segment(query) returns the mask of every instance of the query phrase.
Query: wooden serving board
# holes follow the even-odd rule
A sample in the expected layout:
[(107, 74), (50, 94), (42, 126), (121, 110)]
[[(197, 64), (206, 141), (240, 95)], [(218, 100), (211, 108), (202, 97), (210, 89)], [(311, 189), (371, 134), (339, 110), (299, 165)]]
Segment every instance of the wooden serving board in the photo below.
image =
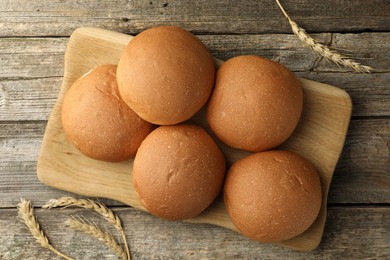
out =
[[(81, 28), (74, 31), (69, 40), (65, 55), (65, 68), (63, 82), (60, 93), (49, 119), (38, 159), (37, 172), (39, 180), (48, 185), (56, 188), (87, 196), (108, 198), (120, 201), (135, 208), (144, 210), (133, 188), (131, 179), (132, 171), (132, 160), (119, 163), (109, 163), (90, 159), (82, 154), (68, 142), (63, 130), (61, 120), (61, 110), (64, 94), (74, 81), (94, 67), (103, 64), (117, 64), (124, 48), (132, 38), (131, 36), (96, 28)], [(310, 228), (302, 234), (278, 244), (301, 251), (312, 250), (317, 247), (321, 239), (326, 219), (327, 196), (333, 172), (342, 150), (350, 119), (352, 107), (349, 95), (344, 91), (332, 86), (312, 81), (301, 79), (304, 91), (304, 105), (302, 118), (293, 134), (282, 146), (303, 156), (313, 163), (320, 174), (323, 192), (323, 202), (319, 216)], [(220, 196), (211, 206), (198, 216), (185, 221), (196, 223), (208, 223), (236, 230), (227, 213), (223, 201)], [(219, 142), (229, 164), (248, 155), (250, 153), (230, 148)], [(203, 109), (188, 121), (207, 127)], [(217, 66), (223, 62), (215, 59)]]

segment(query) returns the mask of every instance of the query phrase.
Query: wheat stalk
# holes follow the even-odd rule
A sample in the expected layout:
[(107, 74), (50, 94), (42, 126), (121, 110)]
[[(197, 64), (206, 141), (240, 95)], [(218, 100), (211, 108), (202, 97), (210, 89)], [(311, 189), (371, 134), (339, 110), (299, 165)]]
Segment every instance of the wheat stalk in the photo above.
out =
[(328, 47), (318, 42), (314, 39), (302, 28), (298, 24), (291, 20), (291, 19), (282, 6), (279, 0), (275, 0), (283, 13), (288, 20), (291, 26), (292, 30), (298, 37), (301, 41), (305, 43), (315, 52), (326, 58), (328, 60), (332, 61), (339, 66), (342, 65), (351, 69), (356, 72), (365, 73), (369, 73), (375, 69), (369, 66), (363, 65), (344, 55), (343, 55), (336, 51), (331, 49)]
[(120, 233), (124, 242), (126, 251), (128, 258), (126, 259), (130, 260), (130, 253), (127, 242), (125, 234), (122, 226), (121, 221), (117, 215), (111, 210), (107, 208), (104, 204), (88, 199), (78, 199), (71, 197), (62, 197), (58, 199), (52, 199), (46, 204), (41, 208), (47, 208), (49, 209), (57, 207), (68, 207), (73, 206), (87, 209), (91, 209), (93, 210), (105, 218), (109, 222), (115, 226), (115, 227)]
[(19, 218), (23, 221), (33, 236), (40, 245), (45, 248), (50, 250), (56, 254), (64, 258), (70, 260), (74, 260), (60, 252), (56, 249), (50, 244), (48, 239), (41, 228), (39, 223), (37, 219), (34, 215), (33, 213), (33, 209), (31, 205), (31, 202), (21, 197), (21, 201), (18, 205), (18, 214)]
[(116, 255), (125, 260), (127, 259), (127, 255), (125, 251), (123, 250), (121, 246), (118, 245), (113, 236), (109, 232), (101, 230), (96, 224), (93, 224), (88, 221), (90, 223), (84, 223), (86, 222), (82, 219), (78, 220), (76, 218), (70, 219), (69, 219), (65, 221), (65, 225), (66, 225), (76, 230), (90, 235), (103, 242), (116, 253)]

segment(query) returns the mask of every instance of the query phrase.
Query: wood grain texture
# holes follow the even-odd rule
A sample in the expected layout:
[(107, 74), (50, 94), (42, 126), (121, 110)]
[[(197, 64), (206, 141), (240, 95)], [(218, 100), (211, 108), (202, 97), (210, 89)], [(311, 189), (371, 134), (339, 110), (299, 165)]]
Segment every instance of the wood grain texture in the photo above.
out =
[[(182, 1), (164, 0), (138, 1), (111, 0), (95, 1), (73, 1), (51, 0), (32, 1), (14, 0), (2, 0), (0, 6), (0, 36), (45, 36), (49, 35), (62, 36), (69, 36), (73, 30), (80, 27), (95, 26), (127, 33), (137, 33), (146, 28), (162, 24), (178, 25), (197, 33), (258, 33), (271, 32), (290, 33), (291, 30), (287, 21), (278, 8), (274, 0), (246, 0), (210, 1), (204, 0), (196, 1), (186, 0)], [(316, 32), (328, 32), (381, 31), (389, 29), (389, 21), (390, 5), (388, 0), (374, 0), (369, 3), (364, 0), (347, 1), (339, 0), (291, 0), (282, 2), (286, 10), (293, 19), (309, 31)]]
[[(352, 34), (317, 34), (316, 37), (326, 42), (330, 42), (332, 37), (337, 40), (337, 46), (344, 46), (343, 48), (354, 49), (356, 54), (369, 57), (363, 60), (370, 65), (383, 72), (368, 74), (345, 73), (343, 69), (323, 61), (300, 43), (294, 35), (271, 34), (267, 35), (204, 35), (199, 37), (210, 47), (214, 57), (226, 59), (239, 55), (255, 54), (279, 61), (302, 77), (337, 86), (345, 90), (351, 95), (353, 102), (353, 116), (390, 116), (390, 71), (390, 44), (390, 33), (362, 33), (361, 38)], [(5, 64), (0, 71), (0, 120), (47, 120), (49, 114), (59, 92), (63, 74), (63, 57), (68, 38), (0, 38), (0, 61)], [(359, 40), (359, 45), (352, 46)]]
[[(233, 231), (203, 224), (192, 224), (180, 222), (165, 221), (131, 208), (112, 208), (122, 220), (132, 255), (133, 259), (296, 259), (388, 259), (390, 255), (388, 231), (390, 227), (390, 207), (354, 207), (350, 208), (330, 207), (323, 241), (315, 251), (307, 252), (296, 252), (268, 244), (264, 244), (249, 240)], [(35, 209), (36, 214), (53, 245), (68, 255), (81, 259), (116, 259), (110, 251), (98, 241), (64, 227), (63, 222), (72, 215), (82, 215), (107, 228), (117, 235), (115, 230), (98, 216), (90, 211), (77, 209), (51, 210)], [(0, 258), (9, 259), (58, 259), (49, 251), (41, 248), (34, 240), (22, 223), (16, 220), (16, 209), (5, 209), (0, 216)]]
[(60, 86), (62, 81), (62, 77), (55, 77), (53, 78), (46, 78), (28, 79), (0, 81), (0, 121), (13, 121), (28, 120), (32, 121), (39, 120), (47, 120), (48, 117), (58, 95)]
[(320, 73), (314, 72), (312, 73), (297, 73), (299, 76), (329, 84), (338, 86), (347, 91), (351, 97), (353, 104), (353, 111), (352, 115), (361, 117), (364, 116), (390, 116), (390, 73), (361, 74), (343, 73)]
[[(198, 36), (209, 48), (214, 57), (224, 60), (240, 55), (257, 55), (278, 61), (286, 66), (291, 70), (297, 72), (346, 72), (347, 70), (324, 60), (317, 56), (294, 35), (288, 34), (262, 34), (258, 35), (202, 35)], [(52, 38), (0, 38), (0, 60), (3, 64), (7, 64), (0, 72), (0, 78), (38, 78), (59, 76), (63, 76), (63, 57), (68, 38)], [(356, 58), (362, 62), (375, 68), (377, 72), (390, 72), (390, 33), (335, 34), (323, 34), (312, 34), (318, 40)], [(358, 40), (359, 45), (355, 45)]]
[(43, 39), (39, 38), (0, 38), (0, 64), (4, 64), (0, 71), (0, 78), (4, 79), (35, 78), (62, 76), (63, 72), (63, 55), (67, 41), (65, 38), (47, 38)]
[[(389, 167), (390, 119), (361, 119), (351, 121), (343, 153), (339, 161), (330, 187), (329, 198), (328, 202), (332, 204), (344, 203), (390, 203), (390, 192), (389, 188), (390, 176)], [(20, 196), (32, 199), (38, 207), (51, 198), (58, 197), (68, 193), (44, 185), (36, 178), (36, 162), (47, 122), (14, 122), (12, 123), (0, 123), (0, 198), (0, 208), (7, 208), (14, 207), (19, 201)], [(118, 205), (110, 200), (108, 205)]]
[[(210, 49), (213, 55), (219, 59), (226, 60), (239, 55), (248, 55), (252, 54), (261, 56), (278, 61), (286, 66), (291, 70), (297, 72), (345, 72), (349, 70), (333, 64), (312, 52), (307, 46), (300, 41), (296, 35), (288, 34), (257, 34), (255, 35), (200, 35), (198, 36)], [(372, 66), (378, 72), (390, 72), (389, 62), (390, 58), (390, 33), (371, 33), (349, 34), (329, 33), (311, 34), (316, 40), (358, 60), (363, 63)]]
[[(0, 121), (4, 121), (43, 120), (47, 120), (53, 106), (59, 93), (62, 80), (62, 77), (55, 77), (51, 78), (23, 79), (8, 80), (0, 81)], [(390, 116), (390, 73), (357, 74), (343, 73), (337, 73), (297, 72), (298, 76), (332, 85), (336, 85), (348, 92), (352, 99), (353, 105), (353, 116)]]
[(347, 203), (356, 202), (355, 198), (358, 197), (358, 201), (366, 203), (376, 203), (378, 198), (382, 198), (384, 203), (390, 203), (390, 119), (379, 119), (375, 120), (362, 120), (354, 121), (350, 126), (349, 134), (347, 137), (343, 153), (342, 153), (331, 187), (330, 196), (337, 201), (337, 198), (342, 196), (343, 203)]

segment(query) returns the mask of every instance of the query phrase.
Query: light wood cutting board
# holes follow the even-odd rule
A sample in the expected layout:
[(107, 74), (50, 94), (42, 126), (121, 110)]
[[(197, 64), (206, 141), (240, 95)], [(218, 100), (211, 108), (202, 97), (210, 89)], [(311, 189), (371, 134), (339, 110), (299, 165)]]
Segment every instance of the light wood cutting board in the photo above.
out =
[[(64, 94), (74, 81), (94, 67), (103, 64), (117, 64), (124, 48), (133, 36), (96, 28), (81, 28), (74, 31), (69, 40), (65, 55), (65, 67), (63, 83), (56, 103), (50, 116), (45, 133), (38, 160), (37, 173), (39, 180), (48, 185), (56, 188), (87, 196), (108, 198), (120, 201), (135, 208), (145, 210), (140, 203), (131, 183), (132, 167), (132, 160), (120, 163), (110, 163), (93, 160), (83, 155), (68, 142), (63, 130), (61, 120), (61, 110)], [(310, 228), (303, 234), (278, 244), (301, 251), (313, 250), (319, 245), (322, 235), (326, 219), (327, 196), (332, 176), (343, 146), (350, 119), (352, 107), (349, 95), (344, 91), (332, 86), (312, 81), (301, 79), (304, 91), (304, 105), (302, 118), (293, 134), (282, 146), (303, 156), (313, 163), (321, 177), (323, 201), (319, 216)], [(236, 230), (229, 217), (220, 196), (210, 207), (197, 217), (185, 221), (195, 223), (208, 223)], [(245, 156), (249, 153), (230, 148), (218, 142), (230, 164)], [(189, 121), (208, 128), (204, 115), (204, 108)], [(216, 65), (220, 65), (222, 61), (216, 59)]]

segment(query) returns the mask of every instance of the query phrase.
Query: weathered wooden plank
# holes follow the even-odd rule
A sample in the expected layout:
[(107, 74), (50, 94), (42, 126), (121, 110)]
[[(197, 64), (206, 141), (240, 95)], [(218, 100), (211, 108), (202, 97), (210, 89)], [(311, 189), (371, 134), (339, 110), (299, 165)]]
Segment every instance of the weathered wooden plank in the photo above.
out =
[[(199, 38), (208, 46), (215, 57), (225, 60), (240, 55), (257, 55), (278, 61), (294, 71), (315, 72), (346, 72), (351, 70), (340, 67), (323, 59), (313, 52), (294, 35), (270, 34), (260, 34), (256, 35), (200, 35)], [(349, 55), (364, 64), (372, 66), (378, 72), (388, 72), (390, 69), (390, 43), (390, 33), (370, 33), (348, 34), (340, 34), (336, 33), (330, 34), (322, 34), (312, 34), (316, 40), (332, 47), (347, 55)]]
[[(372, 66), (377, 71), (390, 71), (390, 43), (390, 33), (379, 34), (375, 33), (344, 34), (337, 34), (332, 34), (330, 46), (335, 49), (349, 56), (354, 58), (364, 64)], [(327, 62), (321, 62), (313, 69), (316, 71), (334, 71), (334, 64)], [(349, 70), (341, 68), (345, 71)]]
[(390, 203), (390, 141), (390, 120), (377, 120), (353, 120), (350, 125), (349, 131), (341, 158), (335, 171), (331, 185), (329, 195), (329, 202), (355, 203), (359, 201), (362, 203), (376, 203), (383, 199), (383, 203)]
[(304, 78), (310, 79), (332, 85), (346, 90), (352, 99), (353, 107), (352, 116), (390, 116), (390, 73), (377, 73), (367, 74), (345, 73), (319, 73), (315, 72), (305, 73), (297, 72), (296, 74)]
[[(366, 74), (344, 73), (344, 69), (339, 68), (324, 61), (317, 63), (319, 59), (303, 46), (294, 35), (204, 35), (200, 37), (210, 48), (215, 57), (226, 59), (239, 55), (255, 54), (279, 61), (302, 77), (334, 85), (344, 89), (351, 95), (354, 103), (353, 116), (377, 116), (390, 115), (390, 88), (388, 83), (390, 79), (390, 73), (378, 73)], [(63, 74), (63, 59), (67, 38), (6, 38), (0, 40), (0, 59), (2, 66), (0, 73), (0, 120), (46, 120), (61, 85), (60, 78)], [(336, 34), (332, 37), (337, 40), (335, 44), (344, 48), (352, 49), (355, 42), (362, 40), (356, 52), (370, 58), (366, 60), (368, 64), (383, 72), (390, 70), (390, 45), (385, 43), (390, 41), (390, 33), (372, 33), (370, 34), (362, 34), (358, 37), (351, 34)], [(318, 34), (317, 37), (325, 42), (331, 42), (331, 34)]]
[[(224, 60), (240, 55), (247, 55), (254, 54), (279, 61), (290, 69), (297, 72), (345, 72), (346, 70), (326, 61), (322, 61), (294, 35), (284, 34), (264, 34), (260, 35), (199, 35), (200, 39), (208, 46), (215, 57)], [(0, 38), (0, 61), (2, 65), (0, 72), (0, 78), (29, 78), (63, 76), (63, 57), (68, 38)], [(359, 34), (316, 34), (312, 36), (322, 42), (338, 49), (344, 50), (374, 68), (379, 72), (390, 72), (390, 33), (363, 33)]]
[(63, 64), (65, 48), (66, 48), (67, 38), (4, 38), (0, 40), (0, 61), (1, 67), (0, 74), (0, 78), (12, 79), (19, 78), (36, 78), (62, 76), (63, 74)]
[[(184, 223), (162, 220), (145, 213), (129, 208), (113, 208), (122, 220), (132, 255), (132, 259), (242, 259), (266, 259), (270, 258), (297, 259), (361, 259), (366, 258), (385, 259), (390, 257), (390, 251), (388, 244), (390, 225), (390, 207), (351, 207), (330, 207), (326, 226), (322, 242), (317, 250), (310, 252), (296, 252), (268, 244), (264, 244), (252, 241), (233, 231), (209, 225)], [(69, 256), (75, 256), (79, 259), (115, 259), (114, 255), (102, 244), (86, 235), (77, 233), (62, 224), (69, 216), (82, 215), (107, 228), (116, 234), (115, 230), (95, 214), (88, 211), (79, 209), (51, 210), (35, 209), (36, 214), (53, 245)], [(42, 249), (34, 240), (22, 223), (16, 219), (17, 213), (15, 209), (0, 210), (0, 255), (5, 259), (51, 259), (55, 256), (46, 249)]]
[[(55, 78), (20, 79), (0, 81), (0, 121), (39, 120), (47, 120), (47, 119), (56, 100), (62, 83), (62, 77), (53, 77)], [(347, 91), (352, 98), (353, 106), (353, 116), (390, 116), (390, 73), (361, 74), (347, 73), (319, 73), (315, 72), (305, 73), (297, 72), (298, 76), (336, 86)]]
[(0, 121), (15, 120), (47, 120), (57, 98), (62, 82), (62, 77), (57, 77), (53, 78), (43, 78), (24, 80), (0, 81)]
[[(84, 26), (98, 26), (104, 28), (123, 32), (136, 33), (150, 27), (163, 24), (178, 25), (197, 33), (256, 33), (271, 32), (290, 33), (291, 30), (287, 21), (277, 6), (274, 0), (249, 0), (209, 1), (205, 0), (195, 1), (187, 0), (183, 1), (163, 0), (141, 1), (108, 0), (100, 1), (73, 1), (51, 0), (32, 1), (16, 0), (2, 0), (0, 7), (0, 36), (68, 36), (74, 29)], [(350, 1), (334, 0), (329, 1), (315, 0), (291, 0), (282, 2), (290, 16), (309, 31), (322, 32), (339, 32), (388, 30), (390, 26), (388, 16), (390, 12), (389, 1), (377, 0), (368, 2), (363, 0)]]
[[(292, 70), (297, 71), (307, 71), (314, 65), (316, 58), (309, 49), (303, 46), (295, 36), (291, 35), (273, 35), (202, 35), (198, 37), (208, 46), (215, 57), (225, 60), (238, 55), (243, 55), (254, 54), (277, 60), (284, 64)], [(68, 38), (4, 38), (0, 40), (0, 63), (5, 65), (0, 72), (0, 78), (9, 78), (13, 79), (22, 78), (58, 77), (63, 75), (63, 58)], [(330, 34), (318, 34), (317, 37), (325, 42), (328, 37), (330, 41)], [(13, 46), (18, 46), (14, 51)]]
[[(207, 45), (214, 57), (218, 58), (225, 61), (236, 56), (243, 55), (257, 55), (278, 61), (294, 71), (310, 71), (318, 58), (307, 47), (303, 45), (295, 35), (284, 34), (259, 34), (257, 35), (199, 35), (198, 37)], [(315, 34), (316, 38), (325, 43), (330, 42), (331, 38), (331, 34)]]
[[(390, 203), (390, 174), (389, 169), (390, 119), (373, 119), (369, 120), (352, 120), (344, 151), (334, 175), (329, 195), (329, 203)], [(45, 127), (46, 122), (38, 122), (24, 123), (0, 123), (0, 198), (0, 209), (14, 206), (21, 196), (30, 198), (40, 205), (51, 198), (60, 196), (65, 193), (48, 187), (38, 181), (36, 174), (36, 162)]]
[(7, 199), (2, 202), (0, 208), (15, 206), (20, 197), (41, 198), (43, 201), (48, 199), (48, 196), (62, 196), (65, 192), (59, 191), (46, 186), (39, 182), (36, 176), (36, 163), (40, 146), (46, 125), (46, 122), (39, 122), (35, 123), (11, 124), (1, 124), (0, 129), (0, 194)]

